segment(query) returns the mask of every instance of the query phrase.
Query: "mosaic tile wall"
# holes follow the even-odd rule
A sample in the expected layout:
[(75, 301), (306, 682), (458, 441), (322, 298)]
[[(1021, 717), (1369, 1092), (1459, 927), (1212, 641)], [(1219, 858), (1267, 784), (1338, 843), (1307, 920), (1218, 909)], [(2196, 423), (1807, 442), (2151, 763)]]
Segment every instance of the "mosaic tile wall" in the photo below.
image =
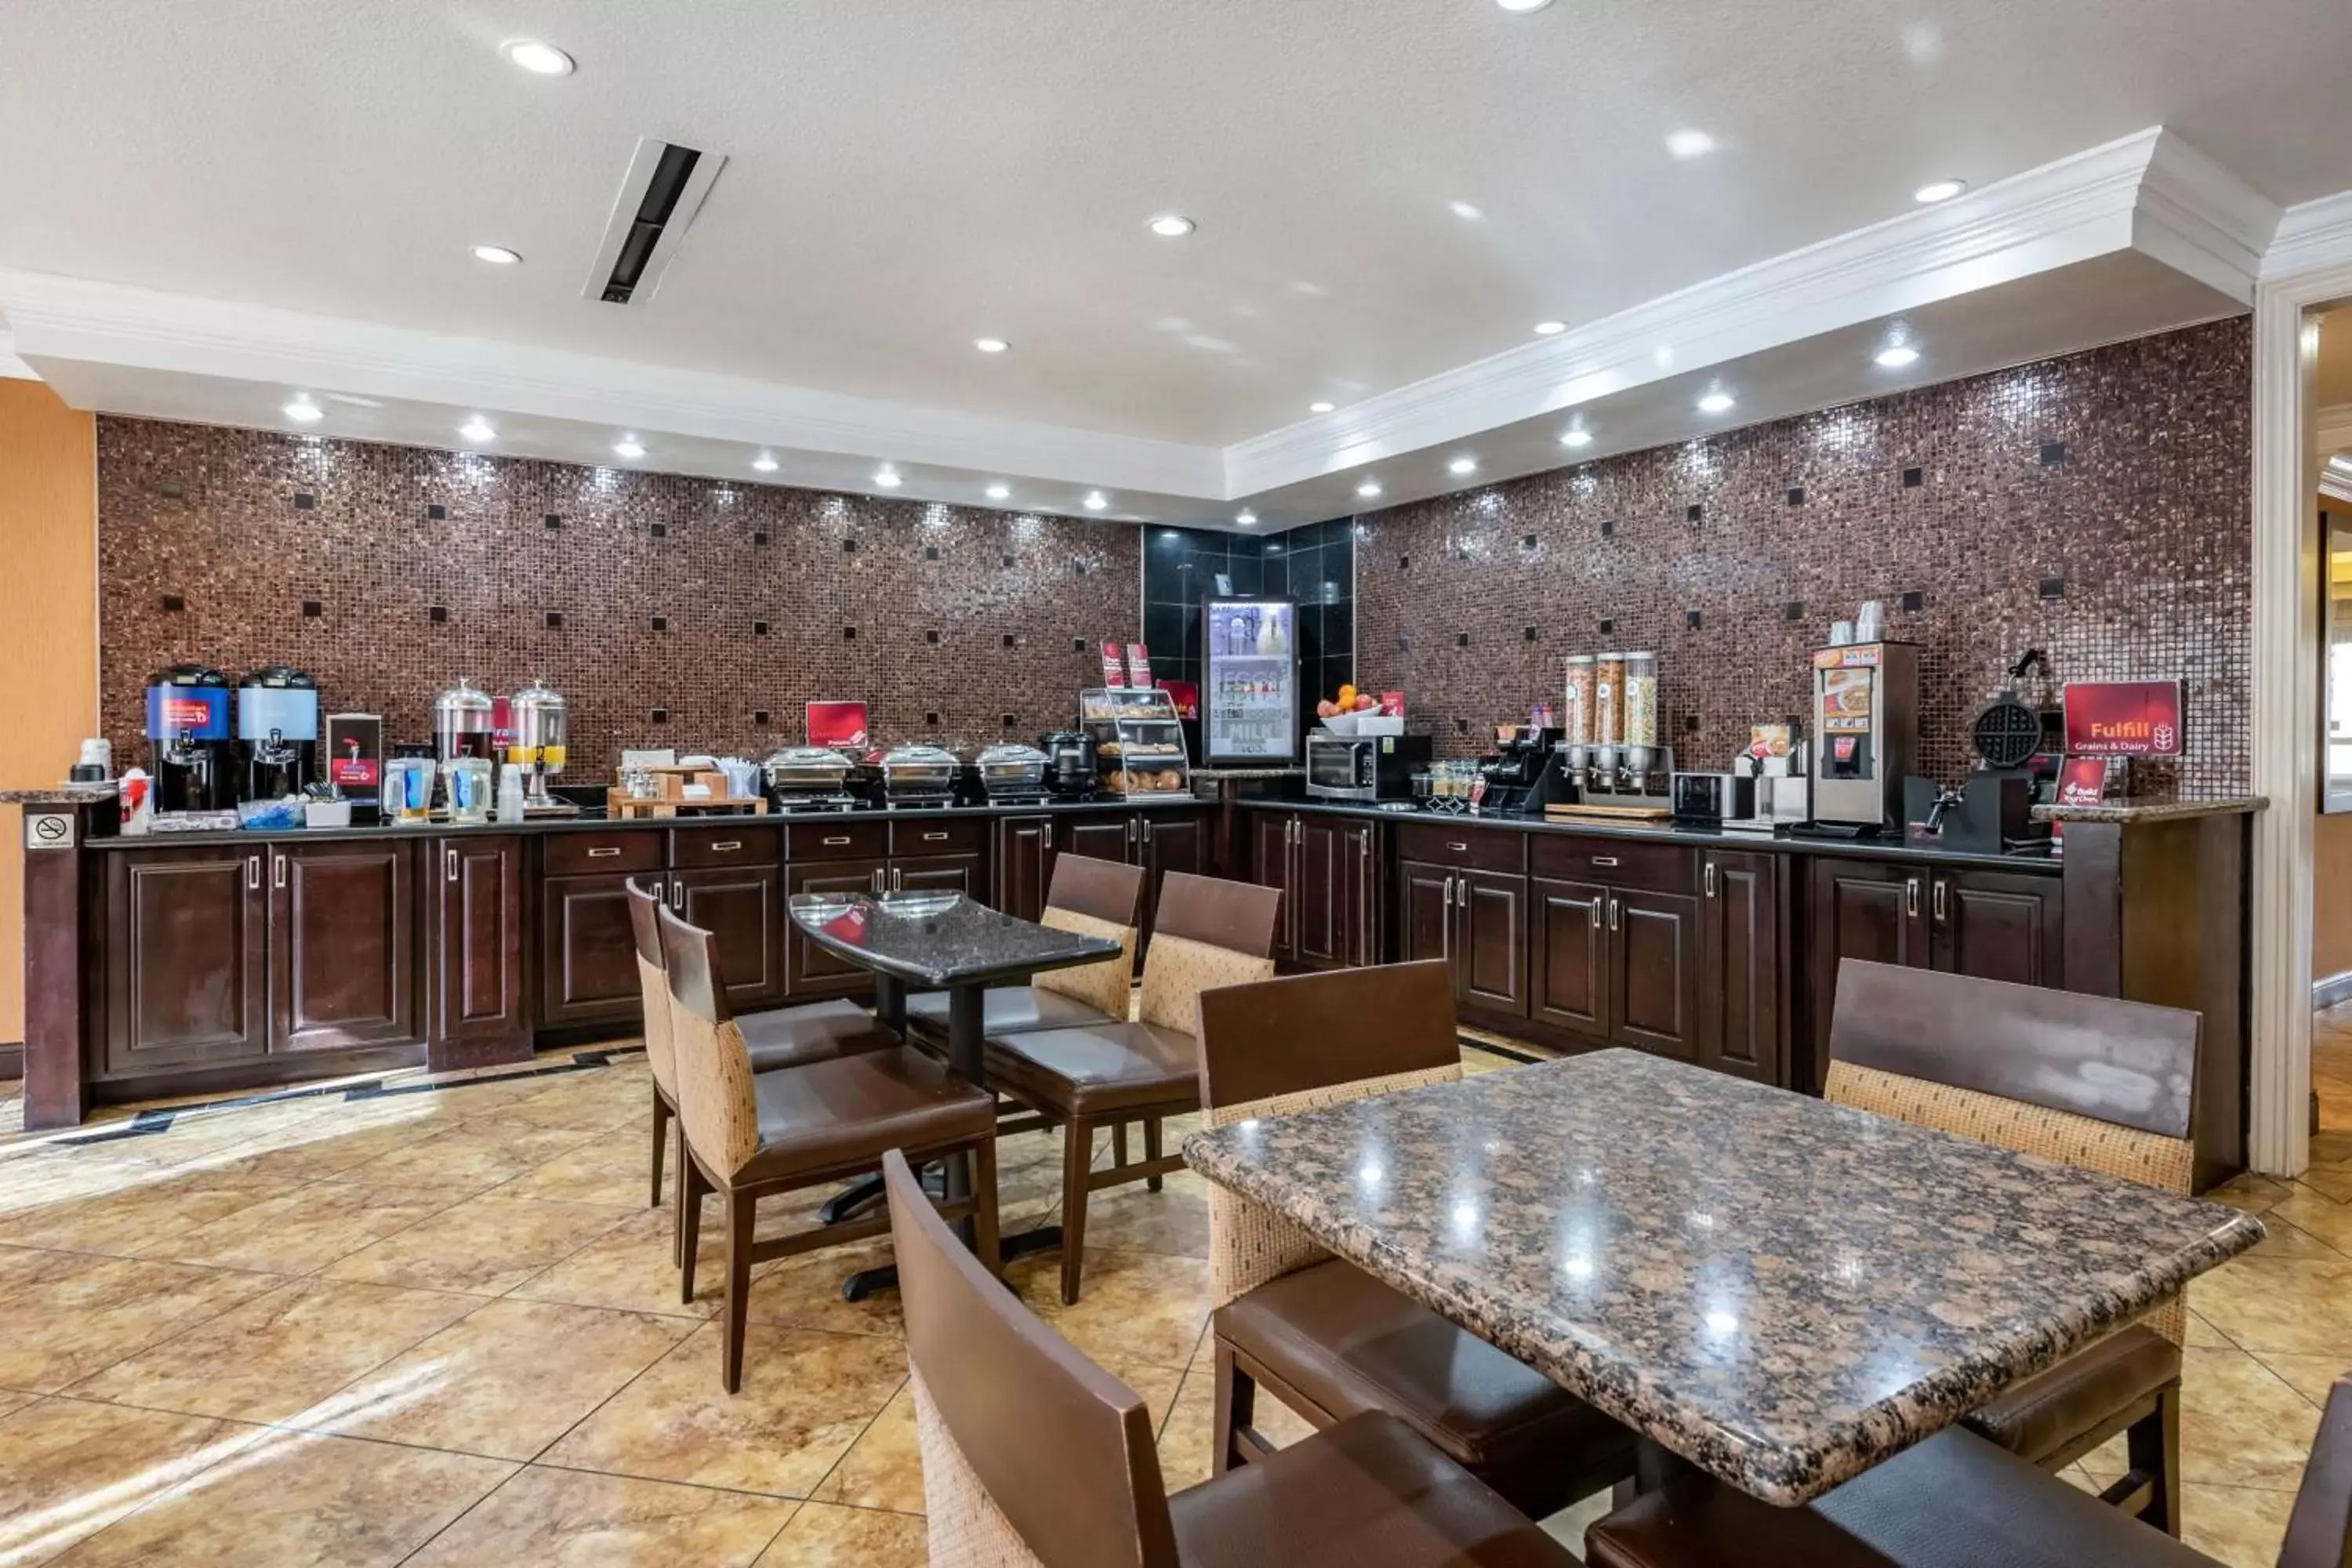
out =
[(1405, 689), (1415, 728), (1431, 727), (1444, 753), (1474, 754), (1481, 730), (1559, 697), (1566, 654), (1654, 648), (1662, 656), (1662, 731), (1688, 770), (1725, 768), (1753, 722), (1798, 715), (1807, 697), (1808, 654), (1865, 598), (1884, 601), (1891, 636), (1922, 645), (1923, 767), (1956, 780), (1974, 763), (1967, 727), (2023, 648), (2045, 648), (2058, 679), (2184, 678), (2188, 685), (2188, 753), (2178, 766), (2144, 769), (2134, 788), (2196, 795), (2243, 791), (2250, 777), (2251, 336), (2243, 318), (1552, 472), (1357, 519), (1357, 666), (1368, 685)]
[(99, 422), (102, 720), (122, 760), (142, 759), (142, 686), (156, 667), (195, 658), (236, 677), (261, 663), (284, 660), (318, 678), (327, 710), (382, 712), (391, 739), (429, 741), (432, 696), (458, 676), (496, 693), (543, 678), (571, 700), (573, 757), (564, 783), (593, 784), (608, 774), (623, 745), (666, 745), (756, 755), (801, 739), (805, 700), (866, 698), (877, 739), (972, 747), (1012, 735), (1030, 741), (1074, 721), (1076, 691), (1098, 681), (1098, 640), (1137, 635), (1140, 542), (1134, 527), (236, 429), (110, 418)]

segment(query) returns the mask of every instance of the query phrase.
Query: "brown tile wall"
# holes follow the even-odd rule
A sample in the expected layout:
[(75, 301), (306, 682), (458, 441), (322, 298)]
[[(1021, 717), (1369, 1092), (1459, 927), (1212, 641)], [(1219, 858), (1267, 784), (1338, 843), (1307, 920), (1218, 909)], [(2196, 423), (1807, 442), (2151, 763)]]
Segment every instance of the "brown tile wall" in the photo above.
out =
[[(1662, 731), (1686, 769), (1724, 768), (1753, 722), (1799, 714), (1807, 697), (1807, 655), (1866, 597), (1885, 601), (1891, 635), (1923, 645), (1923, 764), (1935, 774), (1957, 779), (1973, 761), (1967, 727), (2024, 647), (2046, 648), (2059, 679), (2184, 677), (2189, 685), (2188, 748), (2176, 782), (2184, 794), (2242, 791), (2250, 770), (2251, 332), (2243, 318), (1577, 467), (1363, 517), (1357, 521), (1359, 684), (1406, 690), (1412, 714), (1452, 755), (1475, 752), (1479, 731), (1559, 696), (1568, 653), (1655, 648), (1662, 656)], [(2160, 791), (2174, 782), (2155, 768), (2135, 784)]]
[(239, 429), (106, 418), (99, 426), (101, 718), (123, 761), (143, 760), (142, 689), (152, 668), (189, 658), (236, 676), (265, 661), (291, 662), (320, 679), (326, 710), (382, 712), (392, 739), (429, 740), (432, 696), (460, 675), (496, 693), (542, 677), (571, 700), (573, 757), (564, 783), (591, 784), (608, 773), (622, 745), (668, 745), (754, 755), (801, 740), (805, 700), (866, 698), (877, 739), (973, 746), (1010, 735), (1029, 740), (1072, 721), (1078, 689), (1099, 681), (1098, 640), (1138, 636), (1140, 547), (1136, 528)]

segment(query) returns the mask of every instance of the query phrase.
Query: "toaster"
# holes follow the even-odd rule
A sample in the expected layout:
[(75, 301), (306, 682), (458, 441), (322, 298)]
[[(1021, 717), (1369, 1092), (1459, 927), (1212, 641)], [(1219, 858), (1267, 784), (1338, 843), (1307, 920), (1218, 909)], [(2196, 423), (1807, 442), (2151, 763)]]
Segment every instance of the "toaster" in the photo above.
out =
[(1754, 777), (1728, 773), (1695, 773), (1675, 772), (1670, 778), (1670, 805), (1673, 817), (1678, 821), (1715, 823), (1754, 816)]

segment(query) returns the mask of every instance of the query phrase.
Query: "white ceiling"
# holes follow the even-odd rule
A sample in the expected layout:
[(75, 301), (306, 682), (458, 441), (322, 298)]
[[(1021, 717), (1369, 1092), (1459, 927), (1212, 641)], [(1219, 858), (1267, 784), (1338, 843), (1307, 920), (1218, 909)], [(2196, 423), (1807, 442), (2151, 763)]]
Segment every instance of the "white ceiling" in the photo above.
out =
[[(1568, 0), (1517, 16), (1486, 0), (706, 0), (656, 9), (615, 0), (8, 1), (0, 47), (0, 300), (26, 359), (77, 402), (263, 424), (292, 389), (372, 396), (384, 420), (336, 414), (329, 431), (449, 444), (447, 412), (497, 416), (503, 449), (601, 453), (615, 426), (648, 426), (649, 464), (741, 472), (744, 442), (791, 447), (783, 479), (859, 488), (877, 459), (906, 465), (910, 494), (967, 500), (982, 477), (1018, 479), (1023, 502), (1068, 510), (1087, 487), (1113, 488), (1113, 512), (1202, 521), (1261, 497), (1269, 525), (1352, 506), (1353, 468), (1635, 391), (1630, 373), (1564, 391), (1664, 298), (1895, 219), (1858, 263), (1975, 204), (2048, 250), (2054, 228), (2039, 206), (1987, 205), (1989, 185), (2163, 124), (2235, 244), (2259, 249), (2278, 207), (2352, 185), (2352, 6), (2313, 0), (1692, 0), (1668, 6)], [(727, 168), (653, 299), (616, 308), (581, 293), (631, 148), (648, 133), (727, 154)], [(1683, 343), (1679, 376), (1832, 331), (2150, 245), (2130, 233), (1877, 299), (1858, 289), (1836, 319), (1785, 322), (1780, 342)], [(2232, 308), (2231, 268), (2162, 256), (2197, 286), (2111, 328), (2141, 331)], [(1507, 407), (1426, 405), (1465, 370), (1547, 385)], [(580, 59), (570, 79), (527, 78), (496, 52), (514, 36), (547, 38)], [(1915, 208), (1912, 188), (1948, 174), (1979, 187), (1949, 209)], [(1986, 357), (1974, 341), (1927, 360), (1908, 380), (1938, 380)], [(1708, 132), (1717, 151), (1680, 163), (1664, 139), (1683, 127)], [(2062, 320), (2054, 339), (2000, 348), (2027, 357), (2097, 340)], [(1143, 220), (1173, 209), (1200, 221), (1191, 238), (1156, 239)], [(490, 240), (524, 253), (520, 268), (485, 268), (466, 248)], [(1464, 483), (1441, 474), (1389, 484), (1389, 500)], [(1832, 401), (1888, 384), (1866, 368), (1825, 390)], [(163, 292), (82, 291), (62, 304), (60, 279)], [(2019, 237), (1979, 233), (1973, 265)], [(977, 335), (1011, 339), (1010, 354), (974, 353)], [(1577, 331), (1534, 344), (1543, 318)]]

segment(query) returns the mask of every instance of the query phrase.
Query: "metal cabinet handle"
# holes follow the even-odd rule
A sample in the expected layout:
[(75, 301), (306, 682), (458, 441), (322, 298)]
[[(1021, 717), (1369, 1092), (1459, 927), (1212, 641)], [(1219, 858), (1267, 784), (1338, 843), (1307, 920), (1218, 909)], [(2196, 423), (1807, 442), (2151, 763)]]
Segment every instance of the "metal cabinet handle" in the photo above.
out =
[(717, 853), (739, 850), (743, 847), (741, 841), (731, 840), (715, 842), (709, 847), (712, 852)]
[(1608, 927), (1612, 932), (1622, 929), (1622, 900), (1612, 897), (1608, 901)]
[(821, 840), (824, 845), (829, 847), (845, 847), (852, 844), (852, 838), (847, 836), (829, 836)]
[(260, 857), (257, 854), (248, 857), (247, 871), (247, 886), (249, 890), (258, 889), (260, 885)]
[(596, 858), (618, 857), (623, 851), (619, 846), (606, 846), (604, 847), (590, 847), (586, 852), (588, 858)]
[(886, 891), (884, 868), (877, 868), (869, 874), (873, 892), (878, 895)]
[(282, 854), (275, 854), (272, 858), (272, 873), (273, 888), (279, 889), (285, 889), (288, 884), (288, 857)]
[(1906, 879), (1905, 886), (1906, 889), (1906, 916), (1916, 917), (1919, 911), (1919, 879), (1916, 876)]
[(1137, 819), (1130, 817), (1126, 822), (1126, 833), (1127, 842), (1131, 845), (1137, 841)]
[(1939, 878), (1934, 880), (1932, 887), (1932, 918), (1937, 923), (1946, 922), (1948, 910), (1948, 880)]
[(947, 840), (950, 836), (945, 831), (929, 831), (923, 835), (924, 840), (928, 842), (941, 841)]
[(892, 892), (903, 891), (903, 872), (902, 868), (893, 867), (890, 873), (890, 883)]
[(1703, 868), (1704, 896), (1712, 900), (1717, 896), (1717, 867), (1710, 860)]
[(1152, 842), (1154, 824), (1146, 819), (1142, 824), (1141, 830), (1143, 841), (1147, 846)]
[(1453, 921), (1454, 887), (1454, 879), (1449, 875), (1444, 880), (1444, 900), (1441, 921), (1441, 958), (1450, 960), (1450, 939)]
[(458, 862), (458, 853), (453, 846), (445, 849), (445, 876), (447, 882), (454, 883), (459, 879)]
[(1447, 849), (1453, 852), (1461, 853), (1466, 852), (1467, 847), (1466, 842), (1449, 842), (1446, 846)]
[(1590, 862), (1596, 867), (1606, 867), (1612, 868), (1619, 865), (1619, 858), (1612, 856), (1592, 856)]
[(687, 889), (683, 879), (675, 879), (670, 881), (668, 889), (671, 908), (674, 911), (682, 913)]

